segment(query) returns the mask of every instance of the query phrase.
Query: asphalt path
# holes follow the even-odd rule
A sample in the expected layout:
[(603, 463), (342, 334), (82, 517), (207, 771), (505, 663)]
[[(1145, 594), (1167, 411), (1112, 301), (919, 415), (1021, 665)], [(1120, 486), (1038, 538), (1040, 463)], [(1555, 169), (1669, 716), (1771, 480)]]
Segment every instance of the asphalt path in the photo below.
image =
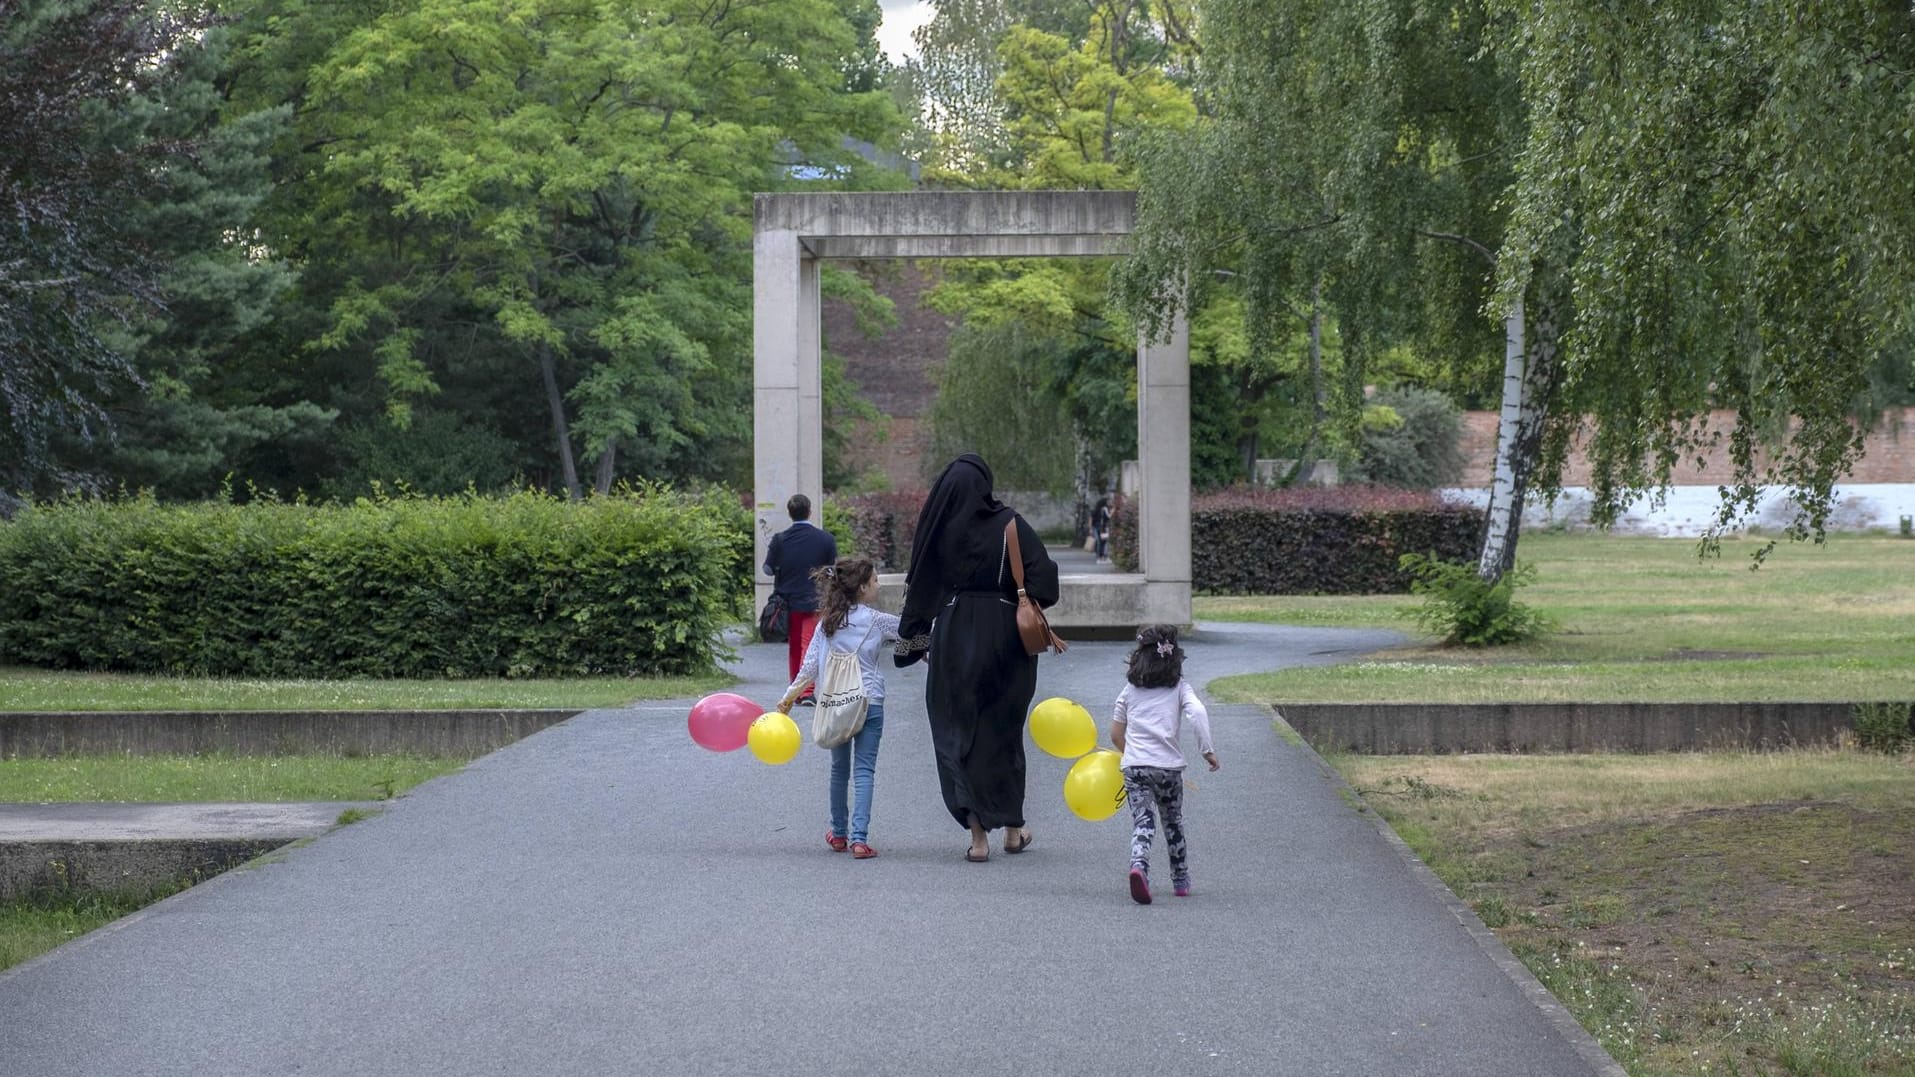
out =
[[(783, 768), (697, 749), (685, 733), (685, 702), (589, 712), (415, 789), (375, 817), (201, 885), (0, 977), (0, 1075), (141, 1075), (1004, 1074), (1591, 1074), (1593, 1065), (1366, 818), (1346, 803), (1313, 754), (1280, 738), (1262, 708), (1217, 706), (1212, 712), (1221, 773), (1192, 770), (1186, 812), (1195, 895), (1135, 906), (1126, 891), (1127, 817), (1088, 824), (1067, 812), (1060, 789), (1068, 763), (1030, 749), (1030, 851), (965, 864), (966, 835), (943, 810), (937, 792), (919, 668), (891, 673), (871, 838), (881, 855), (861, 862), (825, 849), (827, 753), (809, 747)], [(1198, 684), (1225, 673), (1336, 661), (1392, 642), (1384, 633), (1211, 624), (1193, 634), (1187, 672)], [(1081, 700), (1103, 723), (1120, 685), (1124, 644), (1082, 643), (1042, 661), (1038, 693)], [(739, 691), (769, 703), (783, 686), (783, 646), (741, 647)]]

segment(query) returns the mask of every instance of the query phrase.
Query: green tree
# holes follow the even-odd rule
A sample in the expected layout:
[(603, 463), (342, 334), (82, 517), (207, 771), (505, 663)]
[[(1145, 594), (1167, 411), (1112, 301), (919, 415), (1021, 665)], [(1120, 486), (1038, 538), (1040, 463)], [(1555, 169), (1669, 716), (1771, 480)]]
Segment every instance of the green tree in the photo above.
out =
[(152, 199), (171, 170), (189, 162), (193, 146), (120, 118), (123, 111), (141, 109), (175, 83), (195, 53), (194, 36), (206, 28), (206, 17), (129, 0), (0, 0), (0, 187), (0, 422), (0, 491), (43, 491), (99, 480), (58, 459), (58, 442), (65, 437), (89, 444), (112, 437), (111, 399), (139, 379), (129, 355), (108, 335), (111, 328), (158, 308), (163, 301), (157, 279), (165, 266), (124, 214), (127, 206)]
[(325, 265), (308, 275), (302, 300), (327, 312), (317, 345), (375, 369), (389, 423), (404, 427), (415, 404), (442, 392), (456, 367), (477, 362), (496, 380), (539, 388), (558, 484), (576, 494), (585, 484), (576, 449), (596, 457), (595, 486), (608, 489), (620, 472), (698, 474), (742, 459), (737, 447), (748, 443), (750, 193), (795, 184), (794, 164), (857, 179), (871, 170), (840, 145), (845, 134), (881, 140), (896, 123), (888, 95), (870, 86), (869, 0), (801, 0), (771, 5), (711, 5), (674, 0), (638, 4), (419, 0), (339, 8), (293, 0), (266, 0), (252, 10), (247, 93), (297, 104), (296, 134), (286, 141), (278, 242)]
[[(1915, 390), (1915, 179), (1915, 16), (1906, 4), (1862, 0), (1816, 5), (1748, 5), (1716, 0), (1676, 4), (1551, 5), (1499, 0), (1533, 116), (1511, 194), (1514, 222), (1501, 273), (1502, 303), (1534, 290), (1531, 266), (1561, 264), (1576, 317), (1563, 334), (1562, 404), (1548, 430), (1547, 458), (1557, 468), (1583, 415), (1594, 425), (1590, 448), (1597, 519), (1610, 519), (1638, 493), (1667, 484), (1674, 464), (1726, 439), (1736, 468), (1717, 522), (1725, 528), (1754, 509), (1764, 483), (1787, 484), (1803, 510), (1792, 532), (1819, 534), (1832, 507), (1832, 486), (1857, 460), (1868, 421)], [(1718, 406), (1737, 414), (1729, 431), (1711, 427), (1708, 416)]]
[[(1332, 444), (1355, 447), (1370, 362), (1396, 348), (1453, 357), (1461, 380), (1475, 380), (1496, 325), (1486, 314), (1507, 216), (1503, 203), (1526, 114), (1508, 56), (1483, 5), (1400, 0), (1355, 4), (1211, 0), (1203, 7), (1205, 118), (1194, 130), (1160, 136), (1145, 150), (1136, 252), (1117, 279), (1117, 292), (1132, 315), (1153, 326), (1177, 310), (1199, 309), (1221, 287), (1241, 289), (1252, 353), (1264, 362), (1300, 331), (1320, 342), (1333, 320), (1342, 346), (1333, 365), (1318, 342), (1307, 346), (1313, 433), (1300, 455), (1307, 459), (1327, 423)], [(1508, 569), (1552, 380), (1553, 336), (1524, 333), (1520, 307), (1501, 320), (1508, 340), (1505, 436), (1481, 569), (1491, 579)]]

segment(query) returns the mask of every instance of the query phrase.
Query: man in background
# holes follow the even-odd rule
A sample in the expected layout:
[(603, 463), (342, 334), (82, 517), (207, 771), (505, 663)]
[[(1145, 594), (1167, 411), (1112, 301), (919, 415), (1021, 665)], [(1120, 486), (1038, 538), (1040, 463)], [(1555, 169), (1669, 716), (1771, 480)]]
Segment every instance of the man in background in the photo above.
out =
[[(771, 537), (763, 570), (774, 579), (774, 592), (786, 602), (789, 612), (788, 657), (789, 675), (795, 679), (811, 640), (818, 618), (819, 596), (811, 575), (814, 569), (834, 564), (839, 556), (833, 535), (810, 522), (812, 504), (804, 494), (795, 494), (786, 502), (787, 514), (793, 522), (788, 528)], [(813, 704), (812, 690), (808, 688), (799, 705)]]

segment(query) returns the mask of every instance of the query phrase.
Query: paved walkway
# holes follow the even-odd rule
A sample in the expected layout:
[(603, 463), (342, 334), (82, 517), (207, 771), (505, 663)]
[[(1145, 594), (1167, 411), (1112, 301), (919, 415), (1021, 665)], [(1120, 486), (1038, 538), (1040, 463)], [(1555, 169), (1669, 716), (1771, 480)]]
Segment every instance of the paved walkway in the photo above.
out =
[[(1221, 774), (1194, 774), (1187, 810), (1196, 896), (1136, 907), (1123, 888), (1128, 826), (1119, 818), (1087, 824), (1066, 812), (1059, 787), (1068, 764), (1033, 751), (1028, 809), (1036, 840), (1030, 853), (973, 866), (937, 795), (918, 668), (893, 674), (872, 839), (882, 856), (862, 863), (824, 850), (826, 753), (808, 749), (782, 769), (696, 749), (685, 734), (683, 703), (591, 712), (490, 755), (274, 862), (222, 876), (0, 977), (0, 1074), (194, 1074), (1007, 1074), (1589, 1074), (1595, 1066), (1502, 969), (1303, 749), (1284, 744), (1258, 708), (1215, 708)], [(1191, 677), (1332, 660), (1388, 642), (1380, 633), (1208, 626), (1191, 645)], [(1120, 685), (1123, 644), (1081, 643), (1042, 664), (1039, 695), (1069, 694), (1101, 715)], [(783, 647), (743, 648), (744, 693), (769, 701), (782, 686)]]

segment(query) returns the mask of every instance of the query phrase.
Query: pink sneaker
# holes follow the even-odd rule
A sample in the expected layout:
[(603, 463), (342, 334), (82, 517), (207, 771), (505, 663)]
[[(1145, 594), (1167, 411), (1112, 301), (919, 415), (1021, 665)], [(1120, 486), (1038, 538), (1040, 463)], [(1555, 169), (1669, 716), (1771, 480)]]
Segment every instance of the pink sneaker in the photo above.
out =
[(1182, 898), (1190, 896), (1191, 892), (1191, 884), (1187, 881), (1175, 883), (1174, 888), (1175, 896)]
[(1146, 905), (1152, 903), (1152, 899), (1147, 874), (1141, 869), (1133, 868), (1129, 873), (1129, 888), (1131, 896), (1134, 902)]

